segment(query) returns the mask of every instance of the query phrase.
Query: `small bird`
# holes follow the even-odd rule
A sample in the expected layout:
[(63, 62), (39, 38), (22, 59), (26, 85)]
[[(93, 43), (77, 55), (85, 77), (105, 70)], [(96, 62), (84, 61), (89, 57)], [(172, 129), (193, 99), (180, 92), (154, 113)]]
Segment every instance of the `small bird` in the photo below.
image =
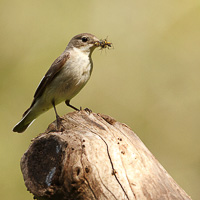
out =
[(91, 57), (92, 53), (96, 47), (100, 47), (104, 48), (112, 44), (106, 41), (106, 46), (104, 41), (97, 39), (94, 35), (87, 33), (83, 33), (73, 37), (62, 54), (55, 60), (41, 81), (34, 95), (34, 98), (30, 107), (24, 112), (23, 117), (20, 122), (16, 124), (12, 131), (16, 132), (21, 133), (25, 131), (37, 117), (48, 110), (53, 107), (55, 111), (57, 122), (57, 126), (60, 122), (60, 118), (56, 110), (56, 105), (64, 101), (65, 101), (66, 105), (76, 110), (80, 110), (70, 104), (70, 100), (83, 88), (88, 81), (91, 75), (93, 67), (93, 63)]

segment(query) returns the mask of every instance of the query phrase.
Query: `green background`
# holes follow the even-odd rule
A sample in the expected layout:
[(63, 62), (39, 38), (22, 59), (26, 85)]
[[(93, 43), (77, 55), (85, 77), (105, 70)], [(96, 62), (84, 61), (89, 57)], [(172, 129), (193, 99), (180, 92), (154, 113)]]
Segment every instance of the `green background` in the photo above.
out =
[[(56, 1), (28, 1), (0, 0), (0, 7), (0, 93), (0, 115), (1, 123), (0, 146), (0, 199), (6, 200), (17, 199), (23, 200), (32, 199), (32, 195), (27, 192), (20, 169), (20, 159), (28, 147), (32, 138), (46, 129), (49, 123), (56, 119), (53, 109), (39, 117), (24, 134), (13, 133), (12, 128), (20, 119), (22, 114), (30, 105), (34, 93), (39, 82), (55, 58), (59, 56), (65, 48), (71, 38), (75, 35), (84, 32), (92, 33), (101, 39), (107, 38), (114, 44), (114, 48), (103, 50), (96, 50), (93, 54), (94, 70), (91, 78), (86, 87), (70, 102), (75, 106), (89, 107), (95, 112), (107, 114), (128, 125), (132, 128), (164, 167), (184, 190), (194, 199), (198, 200), (200, 196), (200, 133), (200, 40), (200, 2), (196, 0), (169, 0), (165, 1), (157, 0), (152, 1), (146, 0), (108, 1), (104, 0), (98, 1), (91, 0), (77, 1), (60, 0)], [(58, 111), (60, 115), (73, 111), (63, 103), (58, 106)]]

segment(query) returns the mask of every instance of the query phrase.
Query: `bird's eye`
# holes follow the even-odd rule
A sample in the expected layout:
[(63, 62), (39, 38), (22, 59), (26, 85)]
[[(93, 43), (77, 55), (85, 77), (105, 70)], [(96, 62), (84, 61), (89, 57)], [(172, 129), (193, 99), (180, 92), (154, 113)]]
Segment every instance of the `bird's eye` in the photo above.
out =
[(88, 41), (87, 37), (82, 37), (82, 42), (87, 42)]

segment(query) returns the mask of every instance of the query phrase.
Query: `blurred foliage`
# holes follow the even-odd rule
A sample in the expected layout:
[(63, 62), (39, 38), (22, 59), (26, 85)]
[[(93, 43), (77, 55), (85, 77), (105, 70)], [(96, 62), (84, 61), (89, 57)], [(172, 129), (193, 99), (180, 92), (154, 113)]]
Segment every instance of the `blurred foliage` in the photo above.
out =
[[(12, 132), (13, 125), (20, 120), (22, 114), (29, 106), (38, 83), (56, 57), (64, 50), (68, 42), (74, 35), (84, 32), (92, 33), (101, 39), (108, 37), (108, 41), (114, 42), (114, 49), (102, 51), (97, 50), (93, 53), (94, 69), (91, 79), (86, 86), (72, 101), (73, 105), (91, 108), (95, 112), (99, 112), (110, 115), (118, 120), (127, 124), (134, 130), (150, 150), (183, 189), (194, 199), (199, 199), (200, 193), (199, 187), (200, 183), (200, 136), (199, 132), (200, 128), (199, 117), (200, 107), (200, 2), (193, 0), (188, 1), (184, 0), (152, 1), (147, 0), (139, 1), (135, 0), (121, 1), (94, 1), (90, 0), (80, 1), (70, 1), (66, 0), (54, 1), (12, 1), (0, 0), (0, 7), (1, 44), (0, 51), (0, 89), (1, 93), (0, 104), (1, 130), (0, 142), (1, 169), (0, 196), (2, 200), (19, 199), (32, 199), (31, 195), (26, 191), (19, 165), (20, 159), (30, 144), (30, 140), (39, 133), (44, 131), (49, 123), (56, 119), (53, 110), (49, 111), (38, 118), (25, 134), (17, 134)], [(63, 104), (59, 104), (58, 111), (61, 115), (72, 111)]]

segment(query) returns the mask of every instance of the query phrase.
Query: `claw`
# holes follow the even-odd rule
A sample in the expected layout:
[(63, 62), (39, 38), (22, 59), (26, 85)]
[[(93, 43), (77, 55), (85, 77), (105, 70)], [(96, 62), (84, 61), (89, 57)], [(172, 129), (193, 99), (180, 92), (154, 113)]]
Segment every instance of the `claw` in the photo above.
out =
[(88, 112), (90, 115), (92, 112), (92, 110), (88, 108), (85, 108), (84, 111)]

